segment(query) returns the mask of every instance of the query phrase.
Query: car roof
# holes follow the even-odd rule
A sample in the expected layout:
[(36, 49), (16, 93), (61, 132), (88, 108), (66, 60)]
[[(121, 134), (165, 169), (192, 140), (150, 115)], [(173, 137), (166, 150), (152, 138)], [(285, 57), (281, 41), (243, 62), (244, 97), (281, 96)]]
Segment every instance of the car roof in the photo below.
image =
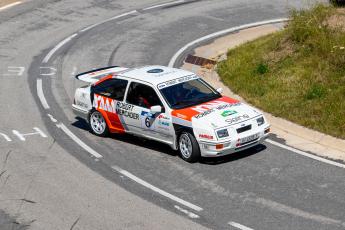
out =
[(150, 65), (152, 66), (147, 66), (136, 68), (129, 69), (119, 73), (118, 76), (120, 76), (136, 80), (141, 81), (147, 82), (152, 84), (157, 85), (161, 83), (175, 79), (186, 76), (195, 75), (195, 74), (189, 71), (184, 70), (180, 69), (156, 65)]

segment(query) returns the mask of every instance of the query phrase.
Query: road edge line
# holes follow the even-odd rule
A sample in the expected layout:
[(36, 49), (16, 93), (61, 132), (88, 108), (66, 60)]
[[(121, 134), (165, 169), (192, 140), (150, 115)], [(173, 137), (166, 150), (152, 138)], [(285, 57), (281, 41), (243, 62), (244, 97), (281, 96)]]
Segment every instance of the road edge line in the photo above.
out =
[(311, 158), (315, 160), (321, 161), (321, 162), (335, 166), (345, 169), (345, 164), (343, 164), (321, 157), (305, 152), (297, 149), (280, 143), (272, 140), (270, 139), (266, 139), (265, 142), (267, 142), (271, 144), (285, 149), (296, 153), (300, 155), (302, 155), (306, 157)]
[(177, 51), (170, 60), (168, 66), (170, 67), (174, 67), (178, 58), (188, 49), (193, 46), (201, 42), (202, 42), (222, 36), (226, 34), (240, 30), (247, 29), (252, 27), (263, 26), (261, 25), (280, 23), (285, 22), (289, 20), (288, 18), (277, 18), (279, 19), (274, 19), (256, 22), (233, 27), (223, 30), (204, 36), (193, 41), (187, 44)]
[(182, 199), (163, 190), (141, 179), (127, 171), (120, 168), (116, 166), (111, 166), (111, 168), (123, 175), (129, 178), (139, 184), (157, 193), (174, 201), (189, 208), (199, 212), (203, 210), (204, 209), (200, 207)]

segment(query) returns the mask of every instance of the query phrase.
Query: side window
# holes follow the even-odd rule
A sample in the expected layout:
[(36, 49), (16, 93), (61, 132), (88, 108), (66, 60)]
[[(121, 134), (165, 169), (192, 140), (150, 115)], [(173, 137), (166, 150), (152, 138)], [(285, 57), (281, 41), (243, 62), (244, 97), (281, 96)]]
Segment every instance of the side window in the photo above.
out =
[(163, 106), (159, 98), (153, 88), (149, 86), (140, 83), (132, 82), (129, 88), (127, 96), (127, 103), (128, 103), (142, 107), (146, 108), (150, 108), (152, 106), (158, 105)]
[(96, 93), (103, 96), (111, 98), (116, 100), (123, 101), (125, 92), (128, 82), (127, 80), (119, 79), (109, 79), (97, 85), (93, 88), (93, 93)]

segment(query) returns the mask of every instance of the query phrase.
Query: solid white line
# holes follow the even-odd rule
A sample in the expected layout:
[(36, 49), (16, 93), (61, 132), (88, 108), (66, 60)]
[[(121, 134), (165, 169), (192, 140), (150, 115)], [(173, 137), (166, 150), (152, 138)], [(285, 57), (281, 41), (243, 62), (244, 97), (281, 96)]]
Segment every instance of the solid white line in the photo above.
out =
[(158, 188), (139, 178), (127, 171), (120, 168), (116, 166), (112, 166), (113, 169), (125, 176), (129, 178), (147, 188), (150, 189), (155, 192), (170, 199), (194, 210), (199, 212), (203, 210), (202, 208), (198, 206), (186, 201), (171, 194)]
[(64, 125), (65, 124), (60, 123), (55, 125), (57, 126), (57, 127), (62, 129), (67, 135), (81, 147), (92, 155), (97, 158), (101, 158), (104, 157), (97, 152), (87, 145), (81, 140)]
[(220, 31), (210, 34), (195, 40), (189, 43), (176, 52), (174, 56), (171, 59), (168, 65), (169, 67), (173, 67), (175, 63), (181, 54), (189, 48), (201, 42), (221, 36), (232, 32), (262, 25), (269, 24), (284, 22), (290, 20), (287, 18), (279, 18), (281, 19), (276, 19), (263, 21), (247, 24), (235, 27), (234, 27)]
[(0, 7), (0, 11), (7, 9), (20, 4), (23, 2), (20, 1), (18, 1), (4, 6), (2, 7)]
[(97, 26), (110, 21), (121, 18), (122, 17), (123, 17), (134, 14), (138, 12), (137, 10), (132, 10), (134, 11), (130, 11), (113, 17), (100, 22), (87, 27), (81, 30), (80, 31), (80, 32), (84, 32), (89, 30)]
[(183, 0), (179, 0), (177, 1), (171, 2), (160, 4), (159, 4), (145, 8), (141, 9), (144, 11), (153, 9), (162, 7), (167, 6), (173, 5), (181, 3), (182, 3), (186, 2)]
[(238, 223), (234, 222), (229, 222), (228, 224), (239, 229), (244, 230), (255, 230), (251, 228), (250, 228)]
[(321, 161), (321, 162), (325, 163), (345, 169), (345, 164), (343, 164), (330, 160), (311, 154), (307, 153), (302, 151), (285, 145), (269, 139), (264, 140), (269, 143), (284, 149), (291, 151), (309, 158), (311, 158), (315, 160)]
[(45, 108), (43, 109), (48, 109), (50, 108), (47, 102), (43, 92), (42, 83), (42, 79), (37, 79), (37, 94), (43, 107)]
[(187, 215), (189, 217), (193, 219), (199, 218), (199, 215), (197, 215), (191, 212), (176, 205), (174, 205), (175, 208), (180, 211)]
[(53, 56), (55, 52), (71, 40), (78, 35), (76, 34), (78, 33), (75, 33), (73, 34), (62, 41), (51, 50), (46, 56), (43, 60), (42, 62), (45, 63), (47, 63), (52, 56)]

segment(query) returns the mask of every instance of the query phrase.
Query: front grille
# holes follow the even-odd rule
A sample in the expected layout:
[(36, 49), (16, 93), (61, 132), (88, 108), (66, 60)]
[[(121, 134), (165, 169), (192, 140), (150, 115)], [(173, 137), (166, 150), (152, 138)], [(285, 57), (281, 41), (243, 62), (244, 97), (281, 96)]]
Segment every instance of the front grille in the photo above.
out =
[(237, 133), (241, 133), (247, 131), (251, 129), (251, 125), (248, 125), (237, 129), (237, 131), (236, 129)]

